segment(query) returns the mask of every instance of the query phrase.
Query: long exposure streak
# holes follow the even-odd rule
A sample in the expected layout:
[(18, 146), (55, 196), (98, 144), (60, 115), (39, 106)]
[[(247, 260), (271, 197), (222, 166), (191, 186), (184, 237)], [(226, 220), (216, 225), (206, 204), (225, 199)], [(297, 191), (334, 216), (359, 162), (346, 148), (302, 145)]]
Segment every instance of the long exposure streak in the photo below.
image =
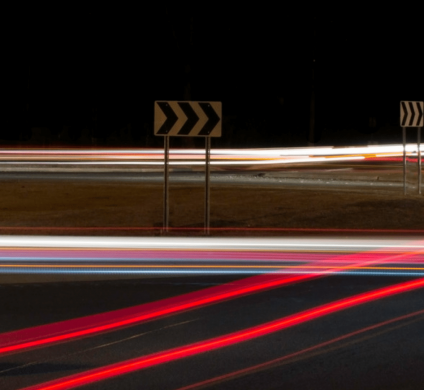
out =
[[(352, 233), (363, 234), (370, 233), (393, 234), (424, 234), (424, 230), (420, 229), (360, 229), (338, 228), (300, 228), (268, 227), (210, 227), (210, 230), (219, 232), (224, 231), (232, 232), (237, 231), (250, 231), (273, 232), (305, 232), (328, 233)], [(139, 226), (107, 226), (109, 227), (89, 226), (74, 227), (66, 226), (0, 226), (0, 230), (21, 231), (25, 230), (30, 231), (161, 231), (163, 227), (153, 227), (147, 226), (143, 227)], [(203, 231), (203, 228), (193, 227), (169, 227), (169, 231)]]
[[(265, 275), (265, 278), (253, 277), (243, 283), (236, 285), (236, 289), (230, 284), (214, 287), (174, 298), (167, 299), (151, 304), (141, 305), (135, 308), (121, 310), (80, 319), (66, 321), (62, 323), (54, 324), (7, 333), (0, 335), (0, 354), (67, 340), (134, 324), (190, 309), (262, 290), (300, 281), (305, 279), (309, 279), (311, 275), (303, 275), (292, 277), (285, 277), (273, 275)], [(89, 326), (89, 328), (69, 332), (70, 327), (79, 328)], [(122, 320), (104, 324), (103, 323), (115, 319), (120, 316)], [(103, 325), (92, 326), (97, 321)], [(138, 309), (138, 316), (132, 313)], [(63, 333), (55, 336), (47, 336), (57, 333)], [(24, 341), (35, 338), (35, 340)]]
[(275, 332), (324, 316), (355, 306), (386, 297), (424, 287), (424, 278), (407, 282), (379, 289), (327, 304), (293, 315), (258, 326), (208, 340), (149, 355), (85, 372), (45, 383), (25, 388), (29, 390), (60, 390), (73, 388), (146, 368), (178, 359), (184, 358), (243, 342)]
[[(180, 390), (191, 390), (206, 387), (218, 383), (234, 379), (242, 376), (251, 374), (277, 366), (280, 363), (291, 361), (295, 358), (309, 353), (350, 338), (397, 322), (405, 320), (424, 314), (424, 310), (417, 311), (369, 326), (330, 340), (278, 358), (259, 364), (213, 378), (177, 389)], [(312, 355), (309, 354), (308, 357)]]
[[(309, 273), (290, 277), (277, 274), (261, 275), (222, 285), (172, 298), (162, 300), (157, 302), (74, 320), (70, 320), (48, 325), (0, 334), (0, 354), (14, 352), (29, 348), (37, 347), (56, 342), (60, 342), (101, 332), (108, 331), (121, 327), (126, 326), (191, 309), (246, 295), (289, 284), (308, 280), (337, 272), (346, 271), (355, 266), (381, 262), (408, 257), (417, 254), (414, 252), (369, 259), (365, 256), (365, 261), (357, 254), (341, 256), (352, 258), (352, 264), (334, 268), (321, 272)], [(359, 256), (362, 261), (357, 261)]]
[[(87, 268), (109, 269), (107, 268), (118, 269), (122, 268), (147, 269), (207, 269), (265, 269), (269, 270), (288, 269), (292, 269), (294, 273), (298, 273), (297, 270), (310, 269), (334, 270), (334, 267), (313, 265), (309, 266), (303, 265), (296, 266), (296, 265), (218, 265), (103, 265), (105, 264), (99, 265), (94, 264), (92, 265), (60, 265), (52, 264), (54, 265), (11, 264), (0, 264), (0, 268), (47, 268), (63, 268), (67, 269), (80, 268), (82, 269)], [(424, 267), (369, 267), (353, 266), (348, 268), (351, 270), (404, 270), (423, 271)]]
[[(293, 164), (341, 161), (371, 160), (382, 161), (391, 160), (398, 161), (402, 156), (403, 150), (401, 144), (375, 145), (348, 147), (283, 148), (275, 149), (268, 148), (258, 149), (213, 149), (211, 153), (211, 166), (243, 167), (247, 166)], [(140, 149), (136, 150), (126, 149), (101, 149), (97, 150), (81, 149), (76, 150), (68, 149), (5, 149), (0, 152), (0, 163), (5, 166), (11, 165), (16, 166), (30, 163), (35, 167), (50, 164), (57, 166), (86, 166), (131, 165), (160, 166), (163, 162), (163, 149)], [(197, 149), (171, 150), (170, 157), (170, 165), (192, 166), (205, 164), (201, 161), (205, 151)], [(416, 145), (407, 143), (406, 148), (408, 156), (416, 152)]]

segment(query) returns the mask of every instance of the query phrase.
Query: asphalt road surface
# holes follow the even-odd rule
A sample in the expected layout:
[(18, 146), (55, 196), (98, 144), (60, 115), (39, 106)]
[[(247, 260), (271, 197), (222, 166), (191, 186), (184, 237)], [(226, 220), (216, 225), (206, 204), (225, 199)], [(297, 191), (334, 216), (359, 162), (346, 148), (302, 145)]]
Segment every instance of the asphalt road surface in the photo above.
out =
[[(314, 251), (301, 238), (298, 244), (304, 246), (295, 263), (296, 248), (286, 249), (295, 241), (288, 237), (285, 250), (261, 245), (255, 251), (255, 264), (249, 256), (254, 239), (244, 239), (240, 248), (218, 246), (214, 240), (207, 249), (183, 243), (181, 239), (175, 239), (173, 250), (158, 259), (157, 253), (166, 249), (162, 242), (147, 248), (149, 256), (143, 264), (130, 261), (131, 247), (113, 247), (111, 238), (106, 238), (106, 250), (98, 244), (71, 248), (69, 241), (51, 246), (35, 242), (19, 247), (22, 239), (1, 246), (2, 277), (19, 272), (49, 272), (50, 283), (18, 283), (11, 277), (8, 284), (0, 284), (0, 390), (32, 388), (55, 390), (79, 387), (87, 389), (341, 389), (422, 389), (424, 381), (424, 260), (421, 238), (414, 238), (413, 245), (389, 239), (374, 248), (357, 249), (358, 243), (351, 242), (349, 253), (340, 253), (343, 244), (331, 238)], [(250, 171), (236, 170), (216, 171), (211, 179), (225, 182), (261, 184), (313, 183), (381, 183), (385, 186), (401, 186), (401, 166), (397, 163), (380, 165), (368, 156), (362, 165), (335, 163), (293, 167), (291, 171), (261, 170), (254, 165)], [(107, 172), (80, 170), (65, 172), (53, 171), (2, 171), (0, 178), (13, 180), (30, 178), (162, 181), (161, 172)], [(87, 267), (94, 269), (94, 261), (104, 262), (96, 269), (97, 277), (111, 265), (105, 255), (119, 259), (119, 267), (157, 268), (155, 278), (141, 278), (55, 282), (54, 273), (64, 265), (70, 275)], [(204, 174), (196, 170), (182, 170), (173, 178), (179, 181), (201, 181)], [(273, 268), (286, 252), (291, 254), (286, 264), (278, 263), (278, 267), (297, 268), (296, 272), (279, 273)], [(168, 271), (180, 267), (193, 271), (190, 277)], [(186, 262), (175, 263), (175, 252)], [(236, 265), (250, 272), (242, 274), (235, 269)], [(205, 259), (205, 253), (214, 253), (217, 257)], [(399, 252), (390, 252), (390, 246), (398, 246)], [(205, 270), (213, 265), (214, 274)], [(140, 260), (141, 254), (133, 257)]]
[[(5, 390), (20, 389), (58, 379), (63, 380), (74, 374), (87, 373), (96, 379), (81, 387), (88, 389), (169, 389), (192, 388), (249, 389), (421, 389), (424, 379), (424, 292), (422, 288), (412, 288), (391, 296), (390, 286), (401, 286), (421, 279), (402, 276), (332, 274), (285, 284), (275, 288), (262, 290), (163, 316), (87, 336), (16, 351), (2, 352), (2, 335), (12, 331), (154, 302), (159, 303), (171, 297), (179, 297), (213, 287), (217, 288), (248, 280), (246, 275), (177, 277), (139, 280), (0, 285), (0, 389)], [(333, 302), (376, 291), (381, 293), (357, 304), (327, 308), (323, 306)], [(128, 372), (107, 378), (108, 372), (116, 373), (126, 367), (107, 366), (147, 356), (150, 362), (130, 362)], [(274, 325), (288, 316), (294, 319), (290, 325)], [(299, 318), (297, 314), (318, 307), (324, 308)], [(102, 368), (103, 372), (93, 374), (92, 369)], [(263, 332), (253, 337), (251, 332)], [(29, 340), (28, 333), (21, 341)]]

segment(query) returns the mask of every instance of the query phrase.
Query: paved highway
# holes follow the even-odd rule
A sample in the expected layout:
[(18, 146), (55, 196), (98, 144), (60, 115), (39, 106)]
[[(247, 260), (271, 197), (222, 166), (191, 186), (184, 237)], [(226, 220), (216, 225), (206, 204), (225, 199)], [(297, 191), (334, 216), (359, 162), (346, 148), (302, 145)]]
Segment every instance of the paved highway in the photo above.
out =
[[(1, 285), (0, 358), (0, 389), (56, 389), (80, 387), (90, 389), (186, 389), (209, 388), (237, 389), (372, 388), (421, 388), (423, 379), (424, 345), (423, 327), (424, 313), (424, 249), (422, 237), (392, 237), (369, 238), (311, 237), (261, 239), (201, 238), (194, 239), (154, 238), (3, 237), (1, 241), (2, 255), (1, 264), (40, 266), (66, 265), (65, 273), (76, 266), (81, 270), (90, 261), (91, 272), (104, 272), (111, 264), (117, 271), (121, 265), (154, 265), (157, 279), (145, 279), (58, 283)], [(239, 272), (259, 265), (279, 266), (271, 270), (261, 268), (252, 273)], [(159, 274), (159, 265), (168, 265), (168, 274)]]

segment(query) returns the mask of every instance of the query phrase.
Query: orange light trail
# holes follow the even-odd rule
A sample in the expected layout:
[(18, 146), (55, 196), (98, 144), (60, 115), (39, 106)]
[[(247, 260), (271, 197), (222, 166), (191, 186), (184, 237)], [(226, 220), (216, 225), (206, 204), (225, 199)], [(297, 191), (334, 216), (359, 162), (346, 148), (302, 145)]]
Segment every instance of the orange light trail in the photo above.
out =
[[(90, 265), (76, 265), (72, 264), (66, 265), (60, 265), (54, 264), (50, 265), (46, 264), (41, 265), (27, 264), (28, 265), (20, 264), (0, 264), (0, 268), (4, 267), (7, 268), (64, 268), (100, 268), (98, 269), (107, 268), (124, 268), (169, 269), (167, 268), (174, 269), (292, 269), (295, 274), (297, 269), (323, 269), (327, 270), (332, 269), (334, 270), (334, 266), (320, 266), (314, 265), (310, 266), (304, 265), (255, 265), (118, 265), (120, 264), (112, 265), (100, 265), (96, 264)], [(377, 267), (347, 266), (346, 268), (350, 270), (395, 270), (399, 271), (404, 270), (423, 271), (424, 267)], [(336, 273), (341, 271), (335, 271)]]

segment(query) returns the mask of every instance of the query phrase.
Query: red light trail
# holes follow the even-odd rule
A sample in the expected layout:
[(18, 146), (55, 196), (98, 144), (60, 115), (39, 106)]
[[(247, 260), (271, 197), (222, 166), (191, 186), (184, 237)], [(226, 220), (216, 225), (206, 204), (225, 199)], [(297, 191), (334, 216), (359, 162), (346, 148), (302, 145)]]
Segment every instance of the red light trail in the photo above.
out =
[[(98, 333), (112, 330), (169, 315), (230, 299), (290, 284), (304, 281), (338, 272), (362, 265), (388, 261), (413, 256), (417, 252), (409, 252), (390, 256), (369, 256), (369, 254), (355, 254), (340, 256), (340, 259), (353, 258), (351, 264), (329, 269), (323, 272), (317, 273), (313, 272), (295, 276), (276, 274), (261, 275), (183, 295), (129, 308), (61, 322), (47, 325), (0, 334), (0, 354), (22, 351), (25, 349), (39, 347), (54, 343), (61, 342)], [(335, 260), (335, 256), (331, 256), (331, 260)]]
[(263, 275), (245, 279), (236, 283), (230, 283), (188, 294), (134, 307), (57, 323), (6, 333), (0, 335), (0, 354), (12, 352), (89, 335), (130, 325), (202, 306), (243, 295), (309, 279), (310, 275), (289, 276), (273, 275)]
[(177, 389), (180, 390), (188, 390), (204, 388), (210, 385), (234, 379), (242, 376), (251, 374), (274, 367), (291, 359), (301, 356), (319, 349), (353, 337), (397, 322), (424, 314), (424, 310), (421, 310), (401, 316), (366, 327), (330, 340), (278, 358), (259, 364), (213, 378)]
[(188, 345), (110, 365), (52, 381), (25, 388), (29, 390), (60, 390), (72, 388), (103, 380), (175, 360), (184, 358), (244, 342), (300, 324), (308, 321), (375, 300), (424, 287), (424, 277), (417, 280), (406, 282), (360, 294), (333, 302), (254, 327), (222, 336)]
[[(269, 232), (286, 232), (291, 233), (295, 232), (312, 233), (338, 233), (342, 234), (349, 233), (364, 234), (362, 233), (389, 234), (424, 234), (424, 229), (368, 229), (330, 228), (316, 228), (268, 227), (211, 227), (210, 230), (218, 232), (234, 232), (238, 231), (242, 232), (246, 231)], [(134, 231), (162, 231), (162, 227), (120, 226), (97, 227), (83, 226), (79, 227), (61, 226), (57, 226), (53, 227), (49, 226), (1, 226), (0, 231), (5, 230), (14, 231), (12, 230), (23, 231), (21, 230), (36, 231), (42, 230), (49, 231)], [(169, 227), (169, 231), (196, 231), (203, 233), (203, 228), (189, 227)]]

